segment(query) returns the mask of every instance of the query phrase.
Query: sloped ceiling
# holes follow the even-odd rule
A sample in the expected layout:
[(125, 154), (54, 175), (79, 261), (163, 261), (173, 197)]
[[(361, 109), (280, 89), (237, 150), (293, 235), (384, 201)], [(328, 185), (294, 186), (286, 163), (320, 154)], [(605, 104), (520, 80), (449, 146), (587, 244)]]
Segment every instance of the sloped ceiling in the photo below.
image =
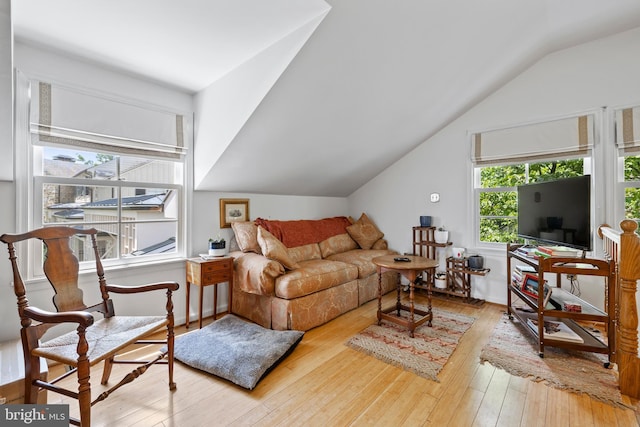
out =
[(44, 0), (12, 0), (12, 19), (16, 39), (89, 60), (194, 93), (206, 87), (284, 36), (328, 7), (323, 0), (290, 1), (286, 0)]
[[(17, 0), (13, 4), (16, 38), (78, 56), (195, 93), (196, 121), (194, 156), (197, 162), (194, 185), (199, 190), (318, 196), (347, 196), (492, 92), (550, 52), (640, 26), (640, 1), (634, 0), (455, 0), (440, 1), (322, 0), (138, 0), (134, 2), (119, 0)], [(216, 100), (234, 120), (224, 120), (204, 103), (208, 92), (225, 93)], [(282, 61), (276, 61), (274, 51), (282, 55)], [(297, 43), (291, 41), (292, 34), (300, 36)], [(259, 79), (260, 84), (246, 85)]]

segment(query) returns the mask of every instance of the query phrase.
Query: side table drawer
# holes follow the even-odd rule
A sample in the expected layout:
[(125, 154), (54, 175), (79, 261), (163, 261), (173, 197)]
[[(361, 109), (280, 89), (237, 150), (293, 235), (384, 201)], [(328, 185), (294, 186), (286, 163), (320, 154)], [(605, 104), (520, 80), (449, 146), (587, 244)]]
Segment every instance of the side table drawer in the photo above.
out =
[(210, 272), (204, 273), (202, 278), (203, 280), (203, 284), (217, 283), (222, 282), (226, 282), (230, 280), (232, 275), (229, 271), (218, 271), (214, 272)]
[(203, 273), (207, 274), (208, 273), (220, 271), (226, 271), (228, 272), (232, 270), (232, 259), (227, 259), (218, 262), (214, 262), (204, 263), (202, 266)]

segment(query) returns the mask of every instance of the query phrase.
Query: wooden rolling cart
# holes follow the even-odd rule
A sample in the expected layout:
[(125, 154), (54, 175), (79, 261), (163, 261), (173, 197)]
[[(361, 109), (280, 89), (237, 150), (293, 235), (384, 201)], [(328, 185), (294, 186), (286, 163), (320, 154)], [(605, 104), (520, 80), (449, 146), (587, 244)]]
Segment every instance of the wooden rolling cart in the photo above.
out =
[[(590, 352), (608, 354), (608, 361), (603, 364), (607, 367), (615, 360), (615, 342), (616, 338), (615, 321), (615, 262), (591, 258), (561, 257), (552, 257), (540, 260), (530, 258), (516, 250), (522, 245), (511, 245), (507, 244), (507, 313), (511, 319), (516, 318), (521, 322), (526, 330), (535, 336), (538, 341), (538, 355), (543, 358), (545, 346), (559, 347)], [(571, 275), (599, 276), (605, 280), (605, 308), (601, 310), (562, 288), (562, 274)], [(551, 288), (551, 301), (544, 305), (544, 292), (540, 292), (537, 299), (525, 294), (520, 286), (514, 283), (512, 272), (512, 260), (534, 267), (538, 277), (538, 287), (545, 283), (545, 274), (556, 274), (556, 285)], [(545, 322), (560, 323), (575, 333), (578, 338), (571, 340), (563, 338), (554, 338), (550, 331), (545, 332)], [(580, 321), (601, 323), (604, 327), (607, 337), (599, 336), (583, 326)], [(514, 304), (514, 294), (529, 309), (525, 311)], [(580, 312), (570, 311), (569, 306), (580, 307)]]

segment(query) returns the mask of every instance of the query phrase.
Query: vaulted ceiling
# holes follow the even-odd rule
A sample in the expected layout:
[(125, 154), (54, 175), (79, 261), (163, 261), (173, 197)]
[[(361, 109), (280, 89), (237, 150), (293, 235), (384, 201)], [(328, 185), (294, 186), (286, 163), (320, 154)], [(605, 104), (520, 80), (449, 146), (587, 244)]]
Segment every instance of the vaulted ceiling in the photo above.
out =
[[(12, 5), (15, 39), (81, 58), (192, 93), (196, 101), (195, 186), (200, 190), (319, 196), (347, 196), (522, 71), (551, 52), (640, 26), (640, 2), (636, 0), (411, 0), (135, 0), (14, 0)], [(217, 95), (218, 109), (201, 108), (203, 95), (212, 92)], [(235, 120), (223, 120), (214, 113), (223, 107)], [(200, 130), (202, 124), (220, 122), (217, 128)]]

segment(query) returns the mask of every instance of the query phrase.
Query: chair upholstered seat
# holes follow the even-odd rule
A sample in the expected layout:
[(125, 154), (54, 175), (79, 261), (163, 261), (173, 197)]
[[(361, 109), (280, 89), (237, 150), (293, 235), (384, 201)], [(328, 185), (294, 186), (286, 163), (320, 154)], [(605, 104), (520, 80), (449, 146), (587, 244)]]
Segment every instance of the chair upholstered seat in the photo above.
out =
[[(89, 347), (87, 354), (91, 367), (92, 366), (115, 354), (120, 350), (136, 342), (141, 336), (145, 336), (155, 331), (159, 331), (166, 327), (167, 323), (166, 316), (117, 316), (98, 320), (86, 330), (86, 337)], [(32, 351), (33, 355), (57, 361), (70, 366), (77, 366), (78, 355), (77, 350), (78, 336), (75, 330), (42, 343)]]

